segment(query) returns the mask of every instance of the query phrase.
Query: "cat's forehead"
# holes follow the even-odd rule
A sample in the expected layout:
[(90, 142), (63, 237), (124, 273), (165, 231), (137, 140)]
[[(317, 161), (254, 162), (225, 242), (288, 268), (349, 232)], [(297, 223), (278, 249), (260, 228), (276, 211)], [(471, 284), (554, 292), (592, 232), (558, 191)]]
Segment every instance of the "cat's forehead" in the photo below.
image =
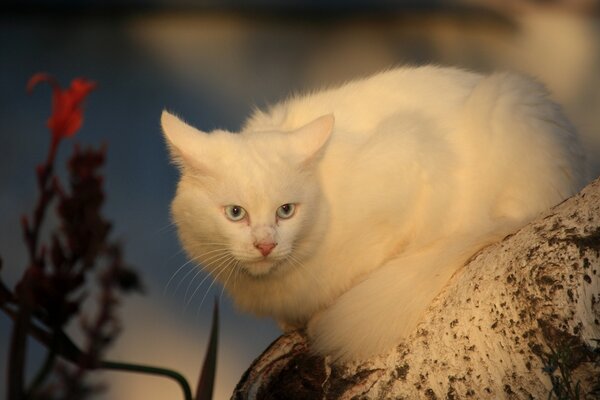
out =
[(280, 143), (276, 143), (264, 134), (259, 134), (246, 136), (238, 134), (229, 134), (220, 141), (218, 152), (218, 157), (214, 161), (217, 165), (213, 166), (216, 170), (222, 191), (234, 193), (245, 198), (255, 197), (257, 201), (266, 198), (278, 198), (297, 191), (297, 183), (301, 175), (295, 164), (291, 162), (285, 148)]
[(284, 168), (291, 167), (290, 148), (289, 144), (285, 142), (285, 135), (269, 132), (247, 134), (227, 133), (219, 134), (218, 138), (213, 149), (217, 154), (222, 162), (232, 169), (236, 169), (241, 168), (245, 170), (249, 168), (261, 174), (261, 175), (275, 168)]

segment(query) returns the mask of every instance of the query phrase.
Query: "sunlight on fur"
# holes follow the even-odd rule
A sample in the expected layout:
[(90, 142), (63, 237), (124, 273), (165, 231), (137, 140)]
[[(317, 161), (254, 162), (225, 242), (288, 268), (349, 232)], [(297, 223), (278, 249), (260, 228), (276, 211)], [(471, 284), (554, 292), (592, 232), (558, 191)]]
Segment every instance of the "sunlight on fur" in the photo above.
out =
[(452, 68), (428, 66), (394, 69), (338, 87), (288, 99), (250, 117), (241, 132), (201, 132), (166, 111), (162, 114), (162, 126), (173, 161), (182, 173), (171, 211), (182, 243), (190, 257), (222, 284), (241, 310), (275, 318), (284, 329), (306, 327), (316, 352), (342, 360), (359, 360), (388, 350), (414, 331), (429, 304), (466, 260), (481, 248), (505, 236), (545, 210), (578, 191), (586, 181), (583, 154), (574, 129), (542, 85), (524, 76), (502, 73), (485, 76)]

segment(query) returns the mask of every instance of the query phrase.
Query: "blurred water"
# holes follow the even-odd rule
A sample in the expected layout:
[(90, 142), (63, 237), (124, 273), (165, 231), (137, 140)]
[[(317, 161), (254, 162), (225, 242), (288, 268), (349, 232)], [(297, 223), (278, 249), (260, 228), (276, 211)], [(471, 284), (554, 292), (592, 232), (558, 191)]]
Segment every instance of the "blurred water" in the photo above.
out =
[[(110, 354), (111, 358), (153, 363), (181, 370), (194, 383), (202, 361), (210, 316), (210, 300), (198, 311), (204, 288), (186, 308), (184, 297), (189, 278), (174, 291), (184, 275), (179, 274), (164, 294), (165, 283), (185, 260), (169, 222), (168, 206), (176, 181), (176, 171), (168, 162), (158, 123), (161, 110), (166, 107), (204, 131), (219, 127), (235, 131), (253, 108), (273, 102), (289, 93), (341, 82), (399, 64), (434, 62), (485, 71), (510, 68), (529, 72), (545, 82), (582, 132), (595, 177), (600, 173), (600, 120), (596, 117), (600, 104), (600, 35), (598, 19), (580, 14), (535, 12), (506, 15), (483, 13), (438, 12), (434, 10), (365, 15), (353, 14), (302, 17), (235, 13), (146, 13), (111, 16), (39, 14), (0, 17), (0, 88), (1, 144), (4, 156), (0, 158), (0, 254), (4, 260), (3, 279), (14, 283), (25, 265), (24, 248), (20, 241), (19, 216), (32, 208), (35, 191), (33, 168), (44, 156), (48, 138), (44, 123), (49, 111), (49, 89), (40, 87), (29, 97), (23, 90), (28, 77), (39, 70), (54, 73), (65, 86), (72, 77), (83, 76), (99, 81), (99, 89), (88, 97), (85, 125), (76, 140), (88, 144), (109, 143), (106, 183), (108, 196), (105, 211), (115, 223), (114, 234), (124, 242), (127, 259), (139, 268), (148, 286), (147, 296), (127, 299), (121, 313), (125, 329)], [(237, 314), (226, 296), (222, 297), (221, 342), (216, 399), (226, 398), (246, 367), (279, 333), (272, 322)], [(155, 378), (107, 373), (104, 378), (111, 386), (105, 398), (180, 398), (177, 386)], [(4, 376), (9, 323), (0, 315), (0, 375)], [(62, 149), (61, 160), (68, 154), (70, 143)], [(210, 293), (220, 295), (220, 288), (213, 288)]]

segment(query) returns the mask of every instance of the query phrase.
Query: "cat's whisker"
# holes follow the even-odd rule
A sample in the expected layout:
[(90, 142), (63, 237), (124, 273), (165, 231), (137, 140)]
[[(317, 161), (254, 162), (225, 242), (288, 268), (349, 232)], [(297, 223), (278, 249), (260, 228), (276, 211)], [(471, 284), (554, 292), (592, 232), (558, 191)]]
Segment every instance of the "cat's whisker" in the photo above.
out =
[(176, 223), (170, 222), (169, 223), (155, 230), (154, 233), (156, 235), (164, 233), (164, 231), (171, 230), (175, 230), (177, 227)]
[[(183, 268), (187, 266), (191, 263), (196, 261), (202, 258), (211, 253), (220, 252), (225, 252), (229, 251), (225, 248), (218, 248), (220, 249), (215, 249), (198, 255), (192, 258), (182, 265), (174, 272), (169, 280), (165, 286), (164, 291), (163, 289), (163, 294), (167, 294), (166, 293), (170, 284), (175, 277)], [(182, 284), (186, 277), (190, 275), (193, 269), (186, 273), (175, 289), (175, 292), (177, 292), (181, 284)], [(206, 260), (206, 262), (210, 260), (212, 256)]]
[(231, 265), (231, 263), (236, 261), (234, 257), (232, 255), (231, 259), (227, 265), (219, 271), (220, 272), (216, 275), (206, 291), (204, 295), (198, 308), (198, 310), (200, 310), (210, 290), (221, 274), (224, 271)]
[(174, 253), (170, 256), (169, 256), (168, 260), (171, 260), (177, 256), (185, 252), (184, 248), (180, 248), (179, 250)]
[(202, 270), (200, 269), (196, 269), (196, 271), (192, 278), (188, 283), (187, 287), (184, 294), (184, 301), (185, 303), (187, 298), (188, 300), (188, 295), (190, 291), (191, 287), (198, 277), (199, 276), (202, 274)]
[[(195, 261), (199, 258), (201, 257), (197, 256), (192, 258), (183, 264), (173, 273), (165, 286), (164, 290), (163, 291), (163, 295), (167, 293), (169, 285), (175, 277), (177, 275), (178, 275), (181, 270)], [(189, 271), (184, 277), (185, 279), (185, 276), (189, 275)], [(191, 267), (195, 267), (192, 264)]]
[[(221, 251), (228, 251), (230, 243), (222, 242), (202, 242), (195, 246), (191, 249), (192, 253), (197, 255), (199, 257), (203, 257), (214, 252)], [(208, 246), (208, 251), (203, 251), (207, 248)]]
[(287, 259), (299, 267), (305, 272), (307, 273), (310, 278), (314, 281), (317, 286), (322, 287), (322, 283), (319, 280), (315, 275), (313, 271), (308, 268), (299, 260), (293, 255), (293, 251), (288, 255)]
[(225, 248), (221, 248), (219, 249), (215, 249), (204, 253), (194, 257), (194, 260), (199, 260), (197, 259), (204, 258), (207, 254), (215, 253), (205, 259), (198, 264), (201, 270), (205, 270), (216, 262), (220, 260), (222, 256), (227, 254), (229, 251)]
[(227, 247), (219, 247), (221, 248), (212, 249), (208, 251), (199, 254), (194, 258), (205, 257), (210, 254), (220, 252), (227, 252), (229, 251)]
[(234, 277), (233, 292), (237, 291), (236, 290), (236, 287), (237, 281), (239, 274), (242, 269), (242, 268), (239, 261), (237, 261), (235, 266), (236, 270)]
[(186, 279), (192, 272), (196, 271), (196, 275), (204, 268), (198, 269), (200, 268), (192, 268), (181, 278), (175, 289), (175, 293), (177, 293), (178, 292), (180, 287)]
[(200, 288), (207, 279), (211, 277), (216, 273), (214, 277), (213, 282), (221, 273), (227, 266), (233, 258), (230, 254), (226, 254), (225, 257), (219, 259), (218, 261), (219, 263), (217, 267), (215, 267), (212, 273), (208, 273), (197, 286), (192, 295), (186, 302), (186, 308), (190, 304), (192, 299), (193, 299)]
[[(229, 250), (225, 249), (217, 249), (215, 250), (209, 251), (201, 255), (201, 257), (206, 259), (200, 261), (199, 266), (204, 270), (205, 270), (211, 266), (215, 261), (215, 259), (219, 259), (224, 255), (229, 253)], [(212, 254), (210, 256), (206, 257), (208, 254)]]
[[(224, 253), (226, 254), (219, 253), (211, 258), (213, 258), (213, 260), (212, 261), (208, 263), (204, 262), (202, 269), (198, 269), (196, 273), (192, 279), (188, 284), (184, 297), (184, 301), (188, 298), (188, 294), (193, 283), (200, 274), (202, 270), (206, 270), (207, 267), (211, 266), (216, 263), (218, 263), (223, 260), (227, 260), (230, 256), (228, 252)], [(207, 272), (208, 276), (210, 276), (210, 272)], [(203, 280), (200, 285), (201, 285), (204, 280)]]
[[(184, 313), (187, 308), (191, 302), (192, 300), (196, 295), (198, 291), (202, 286), (207, 279), (212, 276), (211, 274), (207, 273), (203, 279), (197, 284), (191, 296), (186, 300), (184, 299), (185, 304), (184, 307)], [(220, 266), (215, 270), (216, 272), (220, 267)]]
[(228, 275), (226, 280), (222, 286), (221, 292), (219, 297), (219, 301), (220, 301), (223, 295), (223, 293), (228, 282), (236, 268), (237, 264), (238, 266), (239, 261), (236, 260), (232, 267), (231, 268), (229, 275)]
[(286, 262), (288, 262), (301, 269), (304, 270), (304, 266), (295, 259), (290, 256), (287, 256), (285, 259)]
[(208, 258), (203, 262), (200, 263), (201, 268), (206, 271), (208, 269), (220, 261), (225, 257), (229, 256), (230, 252), (226, 249), (216, 254), (214, 254)]

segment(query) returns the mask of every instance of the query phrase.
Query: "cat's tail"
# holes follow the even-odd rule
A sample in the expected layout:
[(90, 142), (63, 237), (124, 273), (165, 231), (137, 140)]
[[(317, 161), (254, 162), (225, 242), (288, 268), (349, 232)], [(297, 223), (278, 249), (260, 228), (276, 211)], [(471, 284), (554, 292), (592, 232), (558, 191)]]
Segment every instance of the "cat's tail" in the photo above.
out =
[(485, 246), (498, 239), (496, 233), (490, 233), (489, 236), (469, 234), (444, 238), (419, 250), (393, 258), (338, 298), (333, 305), (316, 316), (308, 325), (308, 332), (312, 339), (314, 348), (318, 353), (332, 355), (335, 359), (348, 360), (362, 359), (387, 351), (410, 335), (417, 335), (416, 328), (425, 315), (427, 309), (448, 283), (453, 275)]
[(472, 176), (482, 196), (482, 204), (493, 204), (489, 214), (493, 217), (527, 220), (580, 190), (587, 181), (584, 155), (574, 128), (557, 104), (549, 99), (549, 94), (545, 87), (533, 79), (516, 74), (498, 73), (482, 79), (473, 90), (465, 104), (466, 140), (475, 141), (467, 144), (480, 150), (468, 152), (471, 165), (465, 166), (475, 172)]

